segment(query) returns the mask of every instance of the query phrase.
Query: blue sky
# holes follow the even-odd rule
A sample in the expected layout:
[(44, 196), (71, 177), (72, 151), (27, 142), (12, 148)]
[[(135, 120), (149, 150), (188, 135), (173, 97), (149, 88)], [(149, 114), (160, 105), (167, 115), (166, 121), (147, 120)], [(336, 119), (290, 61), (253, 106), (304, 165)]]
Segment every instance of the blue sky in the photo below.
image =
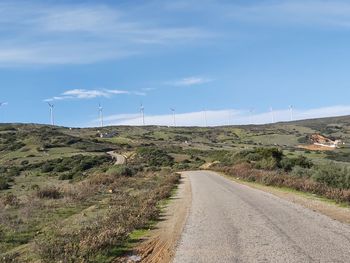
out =
[(13, 0), (0, 2), (0, 101), (7, 102), (0, 107), (0, 122), (21, 122), (50, 123), (48, 102), (55, 104), (55, 118), (58, 125), (73, 126), (98, 126), (98, 103), (103, 105), (106, 124), (141, 124), (139, 109), (141, 103), (145, 106), (146, 123), (168, 125), (173, 123), (170, 108), (175, 108), (177, 125), (211, 125), (253, 123), (290, 120), (289, 104), (294, 106), (294, 119), (350, 114), (350, 76), (349, 72), (350, 50), (350, 1), (299, 0), (271, 1), (198, 0), (176, 1), (172, 0), (98, 1), (19, 1)]

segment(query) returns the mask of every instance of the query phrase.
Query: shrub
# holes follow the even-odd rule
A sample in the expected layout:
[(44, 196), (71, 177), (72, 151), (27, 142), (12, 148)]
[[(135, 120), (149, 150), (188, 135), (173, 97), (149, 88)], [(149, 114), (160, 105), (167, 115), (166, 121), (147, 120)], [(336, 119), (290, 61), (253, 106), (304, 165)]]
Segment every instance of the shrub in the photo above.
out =
[(137, 158), (139, 162), (147, 164), (149, 166), (158, 166), (156, 167), (165, 166), (172, 166), (174, 163), (174, 158), (167, 154), (167, 152), (163, 150), (157, 148), (151, 147), (142, 147), (137, 150)]
[(3, 205), (18, 206), (19, 202), (19, 199), (13, 194), (10, 193), (6, 195), (2, 198), (1, 202), (2, 200)]
[(80, 154), (70, 157), (60, 158), (47, 161), (45, 163), (37, 164), (40, 168), (42, 173), (47, 173), (52, 172), (61, 173), (70, 171), (74, 174), (80, 173), (101, 165), (105, 163), (111, 162), (111, 158), (106, 155), (90, 156), (85, 156)]
[(136, 172), (135, 170), (125, 165), (117, 165), (108, 169), (108, 171), (106, 172), (108, 175), (117, 176), (133, 176)]
[(246, 150), (239, 152), (233, 156), (235, 163), (238, 163), (243, 161), (254, 162), (262, 162), (258, 165), (263, 167), (265, 166), (270, 168), (279, 166), (281, 161), (283, 157), (283, 152), (277, 148), (255, 148), (257, 149), (250, 150)]
[[(138, 190), (133, 193), (120, 191), (115, 195), (111, 196), (110, 208), (104, 216), (97, 217), (95, 221), (91, 224), (83, 224), (80, 229), (61, 230), (63, 229), (59, 226), (52, 228), (36, 238), (35, 242), (38, 253), (42, 262), (110, 262), (106, 260), (97, 260), (98, 256), (108, 255), (109, 250), (121, 247), (132, 231), (138, 229), (148, 226), (149, 220), (153, 220), (158, 217), (160, 211), (157, 205), (160, 200), (169, 197), (174, 186), (179, 180), (179, 175), (171, 174), (159, 176), (154, 174), (143, 178), (144, 182), (139, 186), (132, 178), (123, 178), (122, 181), (132, 183), (134, 187), (138, 187)], [(99, 181), (103, 177), (97, 176)], [(104, 175), (103, 178), (108, 176)]]
[(63, 197), (62, 193), (61, 192), (58, 188), (54, 187), (49, 187), (42, 189), (38, 190), (36, 194), (37, 196), (38, 197), (42, 199), (46, 198), (49, 199), (58, 199)]
[(311, 168), (313, 164), (311, 164), (313, 163), (304, 156), (299, 156), (296, 158), (283, 158), (281, 162), (280, 163), (280, 167), (286, 171), (288, 172), (293, 170), (292, 169), (296, 166), (298, 166), (304, 168)]
[(299, 166), (295, 166), (290, 173), (291, 176), (298, 177), (310, 178), (312, 175), (312, 170), (308, 169), (309, 168), (304, 168)]
[(12, 167), (8, 169), (7, 174), (9, 177), (13, 177), (18, 176), (21, 174), (21, 169), (18, 167)]
[(34, 190), (38, 191), (40, 188), (38, 184), (35, 184), (31, 186), (31, 189)]
[(317, 166), (314, 170), (312, 175), (312, 179), (318, 182), (321, 182), (326, 184), (326, 185), (338, 188), (345, 189), (350, 189), (350, 170), (347, 166), (334, 163), (335, 162), (330, 162), (330, 163), (323, 165)]
[(23, 160), (21, 163), (22, 166), (28, 165), (29, 163), (29, 161), (27, 160)]
[(74, 174), (72, 173), (63, 173), (65, 174), (61, 174), (59, 177), (59, 180), (72, 180), (74, 176)]
[(10, 186), (7, 178), (0, 176), (0, 190), (4, 190), (9, 188), (9, 186)]
[(255, 167), (259, 169), (272, 170), (276, 169), (278, 166), (278, 164), (277, 160), (271, 157), (267, 158), (265, 158), (261, 160), (255, 164)]
[(51, 163), (45, 163), (41, 168), (41, 172), (43, 173), (47, 173), (53, 171), (54, 168), (52, 164), (51, 166)]

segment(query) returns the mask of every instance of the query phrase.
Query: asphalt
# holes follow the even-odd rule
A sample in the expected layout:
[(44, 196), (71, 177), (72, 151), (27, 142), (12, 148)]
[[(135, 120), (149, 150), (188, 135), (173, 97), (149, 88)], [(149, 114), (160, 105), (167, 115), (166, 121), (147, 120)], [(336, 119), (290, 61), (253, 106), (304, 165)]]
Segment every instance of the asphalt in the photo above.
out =
[(350, 226), (346, 225), (298, 205), (279, 198), (271, 194), (236, 183), (212, 172), (202, 171), (184, 173), (190, 179), (192, 191), (192, 203), (184, 230), (178, 244), (173, 262), (178, 263), (199, 262), (245, 262), (327, 262), (331, 263), (342, 262), (350, 262)]

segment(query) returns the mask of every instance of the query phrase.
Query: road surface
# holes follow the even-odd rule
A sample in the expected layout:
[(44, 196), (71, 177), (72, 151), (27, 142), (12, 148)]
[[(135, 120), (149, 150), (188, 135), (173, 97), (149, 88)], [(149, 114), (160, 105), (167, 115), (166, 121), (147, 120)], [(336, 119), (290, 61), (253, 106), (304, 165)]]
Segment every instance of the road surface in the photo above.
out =
[(108, 152), (106, 153), (113, 157), (115, 160), (115, 165), (121, 165), (126, 163), (126, 159), (125, 156), (124, 156), (113, 151)]
[(340, 262), (350, 262), (350, 226), (340, 223), (322, 215), (264, 192), (233, 182), (212, 172), (199, 171), (186, 173), (190, 180), (192, 189), (192, 203), (187, 221), (176, 251), (174, 263), (201, 262), (282, 262), (327, 262), (331, 263)]

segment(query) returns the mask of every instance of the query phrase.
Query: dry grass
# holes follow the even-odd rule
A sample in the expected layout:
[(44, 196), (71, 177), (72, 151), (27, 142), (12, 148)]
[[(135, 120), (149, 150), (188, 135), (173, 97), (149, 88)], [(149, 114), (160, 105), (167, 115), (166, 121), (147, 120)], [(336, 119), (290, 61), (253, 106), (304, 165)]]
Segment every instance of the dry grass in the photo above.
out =
[(102, 262), (107, 261), (109, 251), (122, 246), (128, 236), (133, 230), (142, 228), (151, 220), (157, 220), (160, 211), (157, 207), (158, 202), (163, 199), (169, 197), (174, 186), (179, 181), (179, 175), (171, 174), (164, 176), (152, 173), (153, 174), (139, 175), (135, 178), (125, 177), (116, 177), (105, 175), (96, 175), (86, 182), (72, 189), (66, 189), (66, 195), (74, 199), (87, 198), (81, 193), (92, 187), (96, 190), (106, 192), (109, 188), (108, 208), (106, 212), (103, 216), (97, 217), (90, 222), (72, 230), (59, 225), (52, 228), (36, 239), (35, 246), (43, 262), (95, 262), (97, 257), (106, 257)]

